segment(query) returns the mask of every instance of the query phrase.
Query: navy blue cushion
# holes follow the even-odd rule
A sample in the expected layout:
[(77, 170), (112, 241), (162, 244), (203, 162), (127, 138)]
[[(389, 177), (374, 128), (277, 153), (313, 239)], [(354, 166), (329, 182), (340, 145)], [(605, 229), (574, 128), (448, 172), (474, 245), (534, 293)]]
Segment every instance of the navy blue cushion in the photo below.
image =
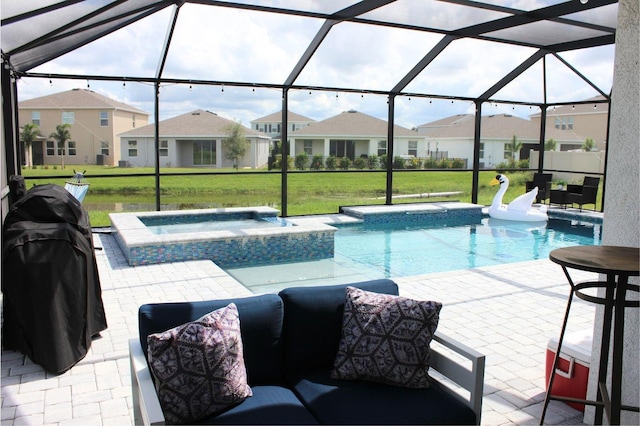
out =
[(314, 372), (292, 379), (293, 390), (321, 424), (409, 424), (475, 424), (476, 418), (473, 410), (450, 394), (446, 393), (438, 383), (434, 383), (427, 389), (414, 389), (361, 381), (332, 380), (328, 372)]
[(342, 285), (326, 286), (294, 287), (282, 290), (279, 294), (283, 301), (285, 308), (283, 333), (286, 374), (315, 370), (332, 370), (335, 359), (341, 334), (342, 320), (347, 286), (352, 286), (368, 291), (387, 294), (398, 295), (398, 287), (396, 283), (387, 279), (382, 279)]
[(139, 336), (143, 351), (147, 354), (147, 336), (153, 333), (162, 332), (172, 328), (195, 320), (212, 311), (226, 306), (232, 302), (236, 304), (239, 316), (244, 353), (244, 358), (247, 371), (248, 382), (251, 386), (261, 384), (281, 384), (283, 379), (282, 348), (281, 338), (283, 317), (283, 304), (281, 298), (273, 293), (253, 297), (208, 301), (148, 304), (139, 307)]
[(286, 388), (277, 386), (256, 386), (252, 388), (253, 396), (248, 398), (238, 405), (221, 414), (202, 420), (199, 424), (299, 424), (319, 424), (316, 420), (296, 397), (292, 391)]

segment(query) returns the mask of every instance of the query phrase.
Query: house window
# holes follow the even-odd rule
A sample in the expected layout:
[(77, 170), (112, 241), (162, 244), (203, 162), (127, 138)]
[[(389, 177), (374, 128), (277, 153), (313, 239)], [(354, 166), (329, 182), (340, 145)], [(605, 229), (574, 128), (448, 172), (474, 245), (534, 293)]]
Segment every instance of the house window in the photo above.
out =
[(479, 146), (479, 157), (480, 159), (484, 159), (484, 143), (481, 142)]
[(69, 141), (67, 142), (68, 150), (68, 155), (71, 156), (76, 156), (76, 142), (74, 141)]
[(108, 156), (109, 154), (109, 143), (106, 141), (102, 141), (100, 142), (101, 146), (101, 154), (104, 155)]
[(41, 123), (40, 118), (40, 112), (38, 111), (32, 111), (31, 114), (31, 122), (32, 124), (40, 126)]
[(313, 150), (312, 147), (313, 143), (312, 140), (304, 140), (304, 151), (307, 155), (311, 155), (313, 154)]
[(216, 140), (203, 140), (201, 141), (193, 141), (193, 165), (216, 165)]
[(556, 129), (565, 130), (572, 130), (573, 128), (573, 117), (556, 117), (555, 120), (555, 127)]
[(65, 143), (63, 142), (58, 142), (57, 147), (57, 155), (60, 156), (64, 156), (65, 154)]
[(352, 140), (330, 140), (330, 145), (329, 154), (337, 158), (341, 158), (346, 157), (352, 160), (356, 159), (355, 158), (355, 142)]
[(413, 155), (411, 156), (417, 157), (418, 156), (417, 151), (417, 141), (409, 141), (408, 144), (408, 155)]
[(160, 140), (159, 145), (159, 155), (162, 157), (168, 157), (168, 141), (166, 140)]
[(136, 126), (136, 116), (134, 113), (132, 116), (132, 127), (135, 128)]
[(69, 112), (63, 111), (62, 114), (62, 124), (74, 124), (75, 119), (75, 115), (74, 112)]
[(505, 160), (509, 160), (512, 158), (511, 151), (511, 144), (509, 143), (505, 143), (504, 146), (504, 153), (503, 157)]
[(135, 140), (132, 140), (128, 141), (128, 156), (131, 157), (137, 157), (138, 153), (137, 141)]
[(377, 155), (380, 156), (385, 155), (387, 152), (387, 144), (385, 140), (382, 140), (378, 142), (378, 144)]
[(47, 141), (46, 142), (46, 155), (49, 156), (54, 156), (55, 154), (55, 146), (54, 141), (49, 140)]
[(106, 127), (109, 125), (108, 112), (106, 111), (101, 111), (100, 114), (100, 126), (105, 127)]

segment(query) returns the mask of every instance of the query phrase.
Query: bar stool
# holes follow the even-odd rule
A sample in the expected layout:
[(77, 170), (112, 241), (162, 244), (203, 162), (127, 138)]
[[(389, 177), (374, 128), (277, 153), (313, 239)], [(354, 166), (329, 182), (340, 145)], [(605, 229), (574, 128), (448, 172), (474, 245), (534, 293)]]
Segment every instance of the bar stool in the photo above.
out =
[[(631, 307), (636, 308), (640, 306), (640, 301), (626, 300), (626, 291), (639, 292), (639, 286), (627, 283), (630, 276), (640, 276), (640, 249), (629, 247), (603, 246), (576, 246), (553, 250), (549, 256), (550, 260), (561, 265), (571, 287), (565, 315), (544, 402), (540, 425), (544, 423), (545, 414), (551, 399), (596, 406), (595, 424), (602, 424), (603, 412), (605, 412), (610, 424), (620, 424), (620, 414), (622, 410), (639, 412), (639, 408), (621, 404), (621, 388), (625, 308)], [(551, 391), (561, 351), (561, 347), (567, 324), (572, 300), (574, 295), (586, 301), (604, 306), (604, 311), (598, 375), (597, 400), (590, 400), (551, 395)], [(573, 283), (567, 268), (593, 272), (606, 275), (606, 281)], [(610, 396), (606, 384), (612, 326), (613, 332), (611, 392)], [(605, 297), (599, 297), (586, 294), (583, 290), (605, 288)]]

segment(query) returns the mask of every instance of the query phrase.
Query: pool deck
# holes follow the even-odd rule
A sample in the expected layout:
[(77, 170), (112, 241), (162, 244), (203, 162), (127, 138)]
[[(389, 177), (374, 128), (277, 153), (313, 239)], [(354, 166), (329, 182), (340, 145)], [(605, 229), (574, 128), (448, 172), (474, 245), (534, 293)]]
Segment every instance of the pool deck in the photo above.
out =
[[(132, 403), (127, 342), (137, 334), (137, 308), (144, 303), (187, 301), (249, 296), (250, 292), (210, 261), (193, 261), (130, 267), (113, 236), (107, 233), (95, 233), (94, 238), (108, 327), (93, 343), (88, 355), (69, 371), (61, 375), (50, 374), (18, 352), (3, 350), (1, 354), (2, 425), (106, 425), (123, 426), (133, 424)], [(528, 262), (394, 279), (399, 285), (402, 296), (443, 302), (439, 330), (459, 340), (486, 355), (486, 365), (482, 425), (538, 424), (545, 392), (545, 355), (549, 339), (558, 336), (566, 305), (569, 287), (561, 268), (547, 259)], [(546, 415), (546, 424), (581, 424), (583, 414), (560, 402), (552, 401)], [(595, 308), (576, 298), (572, 306), (568, 332), (592, 328)], [(577, 281), (593, 280), (597, 275), (573, 270), (572, 277)], [(326, 222), (348, 219), (327, 214)]]

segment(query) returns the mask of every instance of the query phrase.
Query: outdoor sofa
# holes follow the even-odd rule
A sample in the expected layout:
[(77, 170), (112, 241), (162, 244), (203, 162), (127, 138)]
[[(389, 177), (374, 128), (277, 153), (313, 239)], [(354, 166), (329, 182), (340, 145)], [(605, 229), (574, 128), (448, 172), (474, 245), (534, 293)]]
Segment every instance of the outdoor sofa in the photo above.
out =
[[(278, 294), (266, 294), (242, 298), (193, 302), (149, 304), (139, 307), (139, 338), (129, 340), (135, 424), (165, 424), (165, 419), (157, 391), (156, 369), (153, 373), (147, 358), (147, 336), (154, 335), (153, 342), (165, 342), (157, 336), (167, 336), (166, 330), (206, 317), (212, 312), (230, 312), (231, 302), (237, 311), (247, 383), (252, 395), (194, 423), (205, 424), (480, 424), (484, 374), (484, 355), (437, 332), (430, 343), (428, 388), (413, 388), (367, 380), (349, 380), (331, 377), (338, 352), (354, 333), (347, 332), (345, 305), (346, 294), (387, 298), (391, 295), (398, 295), (398, 285), (391, 280), (383, 279), (344, 285), (287, 288)], [(367, 312), (354, 304), (352, 299), (346, 312), (354, 317)], [(158, 350), (155, 345), (150, 352)], [(398, 297), (393, 299), (411, 300)]]

